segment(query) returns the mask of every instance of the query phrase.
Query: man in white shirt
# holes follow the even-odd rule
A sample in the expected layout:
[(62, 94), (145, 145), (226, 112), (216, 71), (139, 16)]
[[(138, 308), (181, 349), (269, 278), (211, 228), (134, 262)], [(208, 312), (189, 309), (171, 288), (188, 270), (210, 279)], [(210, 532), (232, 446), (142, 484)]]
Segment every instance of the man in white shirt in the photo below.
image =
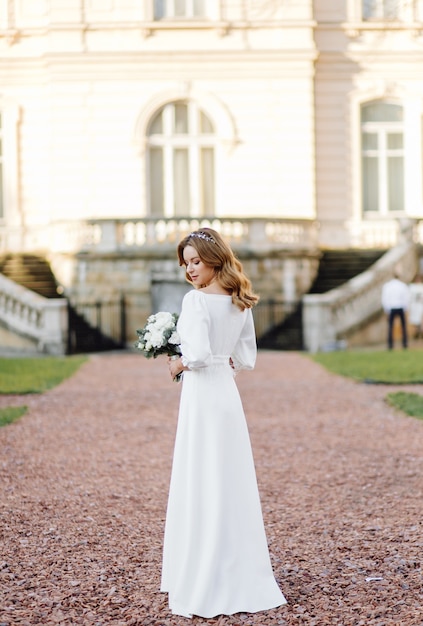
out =
[(401, 323), (402, 335), (402, 342), (403, 348), (407, 348), (408, 341), (405, 315), (409, 305), (410, 295), (408, 286), (400, 280), (397, 273), (393, 278), (383, 285), (382, 292), (382, 306), (388, 317), (388, 349), (393, 349), (393, 326), (395, 318), (399, 317)]

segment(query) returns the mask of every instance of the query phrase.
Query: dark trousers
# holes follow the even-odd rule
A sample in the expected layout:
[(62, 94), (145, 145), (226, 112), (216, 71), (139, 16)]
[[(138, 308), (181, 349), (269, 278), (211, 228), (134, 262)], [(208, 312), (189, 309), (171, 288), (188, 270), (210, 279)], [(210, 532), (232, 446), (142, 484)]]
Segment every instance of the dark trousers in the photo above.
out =
[(390, 309), (388, 320), (388, 348), (391, 349), (393, 348), (393, 327), (395, 318), (398, 317), (400, 318), (402, 334), (402, 344), (404, 348), (407, 348), (408, 339), (407, 336), (407, 331), (405, 317), (405, 313), (404, 309), (400, 308)]

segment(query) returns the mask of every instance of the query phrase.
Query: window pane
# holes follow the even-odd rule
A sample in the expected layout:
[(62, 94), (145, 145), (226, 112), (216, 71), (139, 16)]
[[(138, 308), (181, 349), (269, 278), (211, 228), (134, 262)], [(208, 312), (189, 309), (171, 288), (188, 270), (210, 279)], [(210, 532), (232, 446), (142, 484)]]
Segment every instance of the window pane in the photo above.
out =
[(204, 113), (200, 112), (200, 133), (203, 134), (213, 134), (214, 132), (213, 126), (209, 119), (208, 118)]
[(151, 123), (148, 131), (148, 135), (158, 134), (162, 134), (163, 132), (163, 111), (160, 111)]
[(378, 147), (378, 135), (375, 133), (363, 133), (362, 139), (363, 145), (363, 150), (376, 150)]
[(167, 0), (154, 0), (154, 19), (159, 20), (157, 19), (162, 19), (165, 15), (165, 1)]
[(379, 210), (378, 176), (378, 159), (373, 157), (368, 157), (364, 156), (362, 161), (363, 167), (363, 211), (375, 211)]
[(211, 148), (203, 148), (201, 151), (201, 183), (202, 215), (212, 215), (214, 211), (215, 200), (214, 195), (214, 150)]
[(388, 207), (389, 211), (404, 211), (404, 188), (403, 157), (388, 157)]
[(149, 154), (150, 176), (150, 182), (149, 186), (150, 190), (150, 212), (152, 216), (162, 216), (164, 213), (164, 196), (163, 192), (164, 188), (163, 183), (163, 152), (161, 148), (150, 148)]
[(387, 145), (388, 149), (396, 149), (398, 150), (403, 148), (403, 137), (402, 133), (388, 133), (387, 138)]
[(400, 17), (401, 11), (401, 0), (363, 0), (362, 12), (363, 14), (363, 19), (373, 19), (377, 18), (382, 19), (391, 19)]
[(362, 11), (363, 15), (363, 19), (368, 19), (372, 17), (375, 17), (377, 13), (377, 5), (376, 0), (363, 0), (363, 6)]
[(403, 120), (403, 107), (400, 105), (392, 104), (384, 102), (378, 102), (376, 103), (372, 103), (362, 106), (362, 122), (398, 122)]
[(188, 133), (188, 108), (186, 104), (179, 103), (174, 105), (175, 117), (175, 132), (178, 134), (184, 134)]
[(401, 13), (401, 0), (384, 0), (383, 5), (383, 17), (387, 19), (399, 18)]
[(193, 0), (193, 8), (194, 16), (205, 16), (205, 0)]
[[(215, 208), (215, 143), (213, 122), (198, 108), (195, 102), (188, 102), (184, 100), (170, 102), (157, 111), (152, 117), (148, 130), (149, 143), (147, 180), (148, 196), (150, 202), (149, 215), (158, 216), (167, 215), (188, 216), (194, 211), (195, 215), (204, 214), (213, 215)], [(193, 6), (189, 1), (186, 7), (190, 12)], [(173, 2), (165, 5), (173, 11)], [(194, 172), (195, 180), (191, 178)]]
[(188, 149), (174, 149), (174, 215), (185, 216), (190, 215), (189, 181), (188, 170)]
[(186, 16), (186, 0), (174, 0), (174, 5), (175, 9), (174, 11), (174, 15), (179, 17), (182, 16)]

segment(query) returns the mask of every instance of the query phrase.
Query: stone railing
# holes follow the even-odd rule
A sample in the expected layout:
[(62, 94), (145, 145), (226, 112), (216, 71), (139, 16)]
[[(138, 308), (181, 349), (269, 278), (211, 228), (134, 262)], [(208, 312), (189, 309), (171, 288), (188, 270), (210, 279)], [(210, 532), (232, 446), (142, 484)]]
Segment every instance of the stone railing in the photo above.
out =
[(77, 220), (73, 221), (59, 221), (46, 224), (35, 224), (23, 229), (17, 226), (0, 226), (0, 253), (11, 252), (24, 252), (45, 254), (52, 252), (75, 253), (85, 246), (96, 245), (101, 233), (100, 228), (85, 221)]
[(186, 235), (196, 229), (207, 226), (216, 229), (232, 245), (260, 251), (277, 246), (288, 247), (317, 247), (317, 226), (308, 220), (290, 220), (247, 218), (212, 218), (208, 219), (192, 218), (181, 219), (169, 218), (160, 219), (118, 220), (91, 222), (93, 226), (100, 229), (100, 238), (96, 246), (101, 249), (117, 249), (140, 246), (153, 247), (169, 245), (173, 246)]
[(374, 315), (381, 311), (381, 293), (383, 284), (393, 276), (396, 271), (400, 271), (401, 277), (407, 282), (411, 281), (415, 276), (418, 270), (419, 261), (416, 245), (412, 242), (405, 242), (392, 249), (384, 255), (368, 270), (352, 279), (344, 285), (323, 294), (310, 294), (303, 296), (303, 332), (305, 349), (313, 353), (324, 350), (335, 349), (344, 338), (353, 330), (366, 322)]
[(141, 218), (99, 219), (59, 221), (41, 225), (31, 225), (24, 229), (10, 226), (0, 226), (0, 252), (60, 252), (73, 254), (79, 251), (100, 252), (116, 252), (133, 249), (163, 250), (166, 246), (173, 248), (182, 237), (201, 226), (210, 226), (218, 231), (236, 248), (265, 252), (277, 248), (307, 250), (322, 247), (333, 247), (334, 241), (340, 247), (389, 249), (407, 239), (423, 242), (423, 224), (417, 220), (366, 220), (355, 223), (347, 223), (343, 221), (275, 218), (210, 217), (206, 218), (186, 217), (159, 218), (147, 217)]
[(59, 355), (65, 354), (67, 343), (67, 301), (63, 299), (47, 299), (19, 285), (0, 274), (0, 328), (2, 337), (1, 346), (13, 350), (24, 349), (31, 352)]
[(34, 226), (27, 230), (25, 234), (11, 228), (0, 231), (0, 251), (41, 251), (74, 253), (79, 251), (102, 252), (118, 252), (129, 249), (144, 248), (150, 251), (159, 249), (163, 250), (166, 246), (174, 248), (176, 243), (188, 233), (202, 226), (209, 226), (219, 231), (232, 245), (262, 252), (276, 247), (306, 249), (315, 248), (318, 244), (318, 223), (308, 220), (290, 220), (274, 218), (184, 218), (173, 218), (93, 219), (84, 221), (66, 222), (57, 222), (41, 226)]

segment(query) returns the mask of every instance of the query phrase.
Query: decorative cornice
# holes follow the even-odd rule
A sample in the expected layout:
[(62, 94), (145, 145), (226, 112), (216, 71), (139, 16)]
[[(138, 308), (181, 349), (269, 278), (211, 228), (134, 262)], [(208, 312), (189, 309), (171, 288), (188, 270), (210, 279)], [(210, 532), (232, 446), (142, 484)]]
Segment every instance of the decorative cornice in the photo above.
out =
[(423, 36), (423, 22), (378, 21), (373, 21), (326, 22), (318, 22), (315, 29), (317, 32), (328, 31), (334, 31), (343, 32), (349, 38), (353, 40), (358, 38), (365, 33), (375, 32), (384, 34), (394, 32), (408, 33), (413, 40)]
[(191, 31), (214, 30), (218, 32), (220, 36), (225, 36), (231, 32), (238, 30), (277, 29), (303, 29), (308, 30), (316, 28), (317, 24), (314, 20), (272, 20), (250, 21), (204, 20), (173, 20), (135, 21), (109, 23), (101, 22), (81, 22), (77, 23), (59, 22), (50, 23), (40, 27), (14, 28), (0, 29), (0, 37), (10, 37), (10, 33), (16, 33), (13, 44), (17, 37), (22, 38), (37, 36), (45, 36), (54, 32), (71, 31), (85, 33), (103, 31), (107, 32), (114, 31), (139, 31), (144, 37), (148, 37), (156, 32), (165, 31), (176, 31), (187, 30)]

